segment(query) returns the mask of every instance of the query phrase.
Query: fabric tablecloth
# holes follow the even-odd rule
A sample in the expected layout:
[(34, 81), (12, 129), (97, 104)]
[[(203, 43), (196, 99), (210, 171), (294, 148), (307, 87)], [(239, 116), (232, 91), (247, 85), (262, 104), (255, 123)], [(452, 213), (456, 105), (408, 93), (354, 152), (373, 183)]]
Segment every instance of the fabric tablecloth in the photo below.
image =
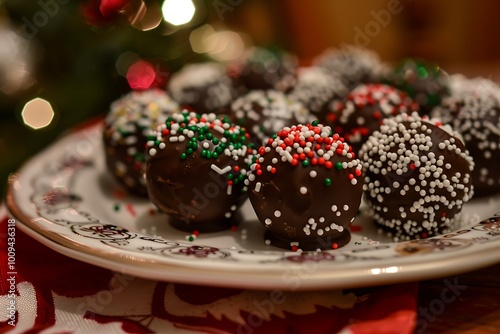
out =
[(0, 332), (15, 333), (228, 333), (248, 334), (269, 333), (354, 333), (411, 333), (415, 327), (417, 303), (417, 283), (412, 283), (360, 289), (315, 291), (263, 291), (190, 285), (150, 280), (129, 276), (69, 258), (54, 251), (29, 237), (16, 228), (15, 221), (8, 218), (6, 209), (2, 205), (0, 212)]

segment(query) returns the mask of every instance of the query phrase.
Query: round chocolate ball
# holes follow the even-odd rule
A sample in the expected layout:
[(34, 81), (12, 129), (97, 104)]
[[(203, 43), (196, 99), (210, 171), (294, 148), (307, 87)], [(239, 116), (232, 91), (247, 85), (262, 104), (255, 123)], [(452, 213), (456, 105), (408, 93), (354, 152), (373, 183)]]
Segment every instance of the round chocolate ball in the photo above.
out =
[(437, 122), (432, 122), (421, 118), (416, 112), (410, 115), (404, 114), (383, 120), (380, 130), (374, 132), (362, 147), (359, 155), (365, 176), (363, 188), (369, 209), (369, 213), (381, 228), (389, 232), (395, 241), (425, 238), (448, 231), (461, 208), (473, 196), (472, 179), (473, 162), (461, 140), (452, 132), (450, 126), (442, 126)]
[(174, 99), (180, 103), (183, 107), (189, 107), (199, 113), (223, 113), (237, 95), (232, 85), (231, 79), (226, 75), (224, 66), (220, 64), (211, 62), (204, 63), (194, 63), (186, 65), (179, 71), (173, 74), (168, 85), (168, 90)]
[(286, 92), (294, 86), (296, 81), (297, 58), (289, 53), (278, 50), (272, 50), (259, 47), (255, 47), (246, 51), (243, 57), (229, 66), (229, 76), (233, 78), (234, 84), (240, 93), (250, 90), (264, 90), (273, 89)]
[(406, 93), (420, 105), (420, 115), (429, 115), (433, 108), (439, 104), (443, 98), (449, 95), (449, 79), (447, 74), (437, 65), (421, 60), (407, 59), (397, 66), (392, 73), (388, 75), (388, 82)]
[(310, 114), (303, 104), (282, 92), (274, 90), (263, 91), (257, 90), (251, 91), (235, 100), (231, 106), (231, 119), (237, 124), (246, 128), (251, 137), (253, 143), (259, 146), (263, 144), (285, 126), (289, 126), (300, 123), (309, 123), (316, 119)]
[(328, 73), (339, 75), (347, 87), (351, 89), (363, 83), (375, 83), (380, 82), (385, 75), (388, 69), (375, 52), (368, 49), (350, 46), (340, 49), (327, 49), (318, 57), (314, 61), (315, 66), (322, 68)]
[(303, 68), (298, 71), (298, 76), (296, 85), (289, 95), (303, 104), (321, 123), (325, 123), (329, 109), (329, 105), (334, 101), (342, 101), (348, 93), (348, 89), (339, 76), (336, 76), (326, 72), (324, 69), (317, 67), (311, 67), (307, 68)]
[[(462, 100), (464, 97), (472, 95), (475, 96), (490, 96), (500, 101), (500, 87), (496, 83), (489, 79), (481, 77), (468, 78), (461, 74), (454, 74), (449, 76), (449, 80), (450, 94), (452, 100)], [(443, 100), (448, 100), (447, 98)], [(448, 101), (447, 104), (451, 101)]]
[(248, 140), (248, 136), (244, 129), (229, 122), (228, 118), (212, 114), (197, 114), (193, 112), (183, 112), (172, 116), (157, 128), (156, 137), (147, 143), (146, 179), (150, 201), (172, 218), (171, 223), (178, 228), (185, 230), (213, 231), (225, 229), (233, 225), (236, 212), (246, 197), (246, 187), (244, 183), (251, 160), (251, 146)]
[(473, 159), (475, 164), (474, 170), (472, 174), (472, 182), (474, 186), (474, 191), (476, 196), (490, 195), (500, 191), (500, 105), (497, 99), (488, 92), (482, 92), (482, 95), (469, 95), (455, 96), (447, 98), (442, 102), (441, 106), (435, 108), (432, 113), (433, 117), (440, 118), (444, 123), (449, 124), (462, 136), (466, 147)]
[(147, 196), (146, 183), (144, 177), (145, 157), (144, 150), (148, 137), (152, 135), (158, 124), (163, 123), (168, 116), (179, 111), (179, 105), (165, 92), (161, 90), (149, 90), (145, 91), (135, 91), (128, 94), (112, 103), (111, 108), (104, 121), (103, 132), (103, 138), (107, 168), (126, 189), (132, 193), (142, 196)]
[(384, 119), (390, 117), (403, 113), (410, 113), (419, 109), (419, 106), (405, 93), (391, 86), (380, 84), (362, 84), (349, 93), (344, 102), (335, 101), (329, 105), (331, 109), (327, 117), (327, 124), (331, 126), (335, 132), (344, 137), (352, 146), (355, 153), (358, 153), (361, 146), (375, 130), (378, 130)]
[(266, 236), (274, 245), (289, 249), (295, 247), (305, 250), (330, 249), (343, 246), (349, 242), (350, 234), (347, 227), (354, 220), (360, 205), (362, 193), (362, 183), (361, 164), (355, 157), (349, 144), (336, 134), (332, 134), (330, 127), (315, 123), (311, 125), (298, 125), (282, 129), (275, 138), (270, 139), (266, 145), (261, 147), (248, 179), (249, 187), (249, 198), (258, 218), (268, 231)]

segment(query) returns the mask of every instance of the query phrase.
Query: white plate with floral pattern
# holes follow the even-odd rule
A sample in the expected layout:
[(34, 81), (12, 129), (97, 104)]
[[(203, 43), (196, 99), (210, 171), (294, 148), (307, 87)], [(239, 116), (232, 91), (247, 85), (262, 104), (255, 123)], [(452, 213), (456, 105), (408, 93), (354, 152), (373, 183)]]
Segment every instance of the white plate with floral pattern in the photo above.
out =
[(149, 201), (126, 194), (115, 182), (105, 168), (99, 124), (67, 135), (27, 162), (21, 170), (10, 177), (7, 200), (10, 211), (19, 221), (18, 226), (36, 240), (67, 256), (123, 273), (156, 280), (232, 287), (293, 290), (340, 288), (385, 284), (438, 277), (472, 270), (500, 262), (500, 196), (475, 199), (466, 204), (461, 217), (449, 233), (424, 240), (394, 242), (377, 232), (370, 219), (362, 214), (354, 222), (351, 228), (353, 238), (348, 245), (339, 249), (320, 252), (295, 252), (266, 245), (264, 238), (265, 229), (258, 221), (248, 201), (242, 208), (242, 220), (237, 228), (222, 232), (191, 235), (171, 227), (166, 216), (158, 212)]

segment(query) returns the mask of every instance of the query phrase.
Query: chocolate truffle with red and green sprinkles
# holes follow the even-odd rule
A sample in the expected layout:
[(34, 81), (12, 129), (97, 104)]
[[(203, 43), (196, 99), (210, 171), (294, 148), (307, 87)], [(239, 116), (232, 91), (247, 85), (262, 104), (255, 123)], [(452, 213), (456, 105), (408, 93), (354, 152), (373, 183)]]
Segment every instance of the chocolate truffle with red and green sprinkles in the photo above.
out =
[(248, 178), (249, 188), (249, 198), (259, 220), (267, 228), (266, 237), (272, 244), (282, 248), (308, 250), (336, 249), (350, 242), (350, 233), (347, 227), (354, 220), (360, 205), (362, 194), (362, 167), (348, 143), (337, 134), (333, 134), (330, 127), (314, 122), (310, 124), (287, 127), (278, 132), (277, 136), (268, 140), (267, 144), (260, 148), (255, 162), (251, 167), (251, 172)]
[(472, 181), (473, 162), (458, 134), (452, 132), (451, 127), (441, 125), (438, 121), (423, 119), (416, 112), (410, 115), (404, 114), (384, 120), (380, 130), (374, 132), (362, 147), (360, 155), (365, 176), (363, 188), (369, 209), (368, 214), (373, 217), (374, 221), (396, 241), (424, 238), (447, 232), (463, 206), (473, 196)]
[(303, 104), (282, 92), (274, 90), (261, 91), (261, 90), (251, 91), (235, 100), (231, 106), (230, 117), (235, 123), (246, 128), (250, 135), (252, 141), (258, 146), (265, 144), (270, 137), (274, 135), (284, 127), (300, 123), (303, 124), (309, 123), (317, 119), (305, 108)]
[(307, 109), (315, 116), (320, 123), (324, 123), (330, 108), (330, 104), (336, 101), (343, 101), (349, 92), (347, 88), (340, 78), (340, 76), (336, 76), (326, 72), (324, 69), (316, 67), (304, 68), (298, 70), (298, 80), (296, 85), (290, 94), (291, 97), (304, 104)]
[(331, 126), (335, 132), (344, 137), (353, 147), (353, 151), (357, 153), (363, 144), (372, 133), (380, 127), (383, 119), (403, 113), (410, 113), (419, 109), (419, 106), (405, 93), (391, 86), (380, 84), (362, 84), (349, 93), (344, 102), (339, 101), (335, 101), (330, 104), (331, 109), (327, 116), (327, 120), (326, 124)]
[(195, 111), (201, 113), (224, 113), (230, 104), (236, 96), (236, 92), (233, 87), (231, 80), (225, 73), (225, 69), (222, 64), (211, 62), (206, 62), (202, 63), (194, 63), (185, 65), (180, 71), (174, 73), (169, 81), (168, 90), (172, 96), (183, 107), (190, 107)]
[(179, 105), (165, 92), (161, 90), (148, 90), (146, 91), (134, 91), (112, 103), (111, 109), (104, 121), (103, 132), (103, 138), (107, 168), (126, 189), (132, 193), (142, 196), (147, 196), (146, 183), (144, 177), (145, 157), (144, 150), (148, 137), (152, 135), (158, 124), (165, 122), (169, 115), (180, 111)]
[(495, 89), (487, 91), (479, 91), (469, 92), (469, 95), (455, 96), (444, 99), (440, 106), (435, 108), (431, 115), (442, 120), (444, 123), (449, 124), (458, 132), (462, 135), (466, 147), (472, 156), (475, 163), (475, 167), (472, 175), (472, 182), (474, 186), (474, 191), (476, 196), (482, 196), (489, 195), (500, 192), (500, 106), (495, 93)]
[(146, 177), (149, 197), (153, 204), (171, 217), (171, 224), (180, 229), (188, 231), (210, 232), (229, 228), (236, 223), (235, 214), (246, 197), (246, 185), (244, 184), (254, 151), (244, 128), (233, 124), (225, 117), (212, 114), (198, 114), (188, 111), (170, 116), (165, 123), (157, 128), (156, 136), (147, 143)]

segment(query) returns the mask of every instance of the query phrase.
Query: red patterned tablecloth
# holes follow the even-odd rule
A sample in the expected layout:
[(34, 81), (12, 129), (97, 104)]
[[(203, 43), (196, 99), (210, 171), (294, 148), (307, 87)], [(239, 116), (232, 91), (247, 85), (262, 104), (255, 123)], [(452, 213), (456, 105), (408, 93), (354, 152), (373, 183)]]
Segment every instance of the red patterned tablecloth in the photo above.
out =
[[(0, 332), (17, 333), (236, 333), (240, 334), (278, 333), (412, 333), (416, 318), (417, 283), (395, 285), (362, 289), (303, 292), (294, 291), (262, 291), (209, 287), (154, 281), (125, 275), (75, 260), (55, 252), (24, 234), (9, 221), (3, 206), (0, 213)], [(15, 251), (15, 259), (7, 257)]]

